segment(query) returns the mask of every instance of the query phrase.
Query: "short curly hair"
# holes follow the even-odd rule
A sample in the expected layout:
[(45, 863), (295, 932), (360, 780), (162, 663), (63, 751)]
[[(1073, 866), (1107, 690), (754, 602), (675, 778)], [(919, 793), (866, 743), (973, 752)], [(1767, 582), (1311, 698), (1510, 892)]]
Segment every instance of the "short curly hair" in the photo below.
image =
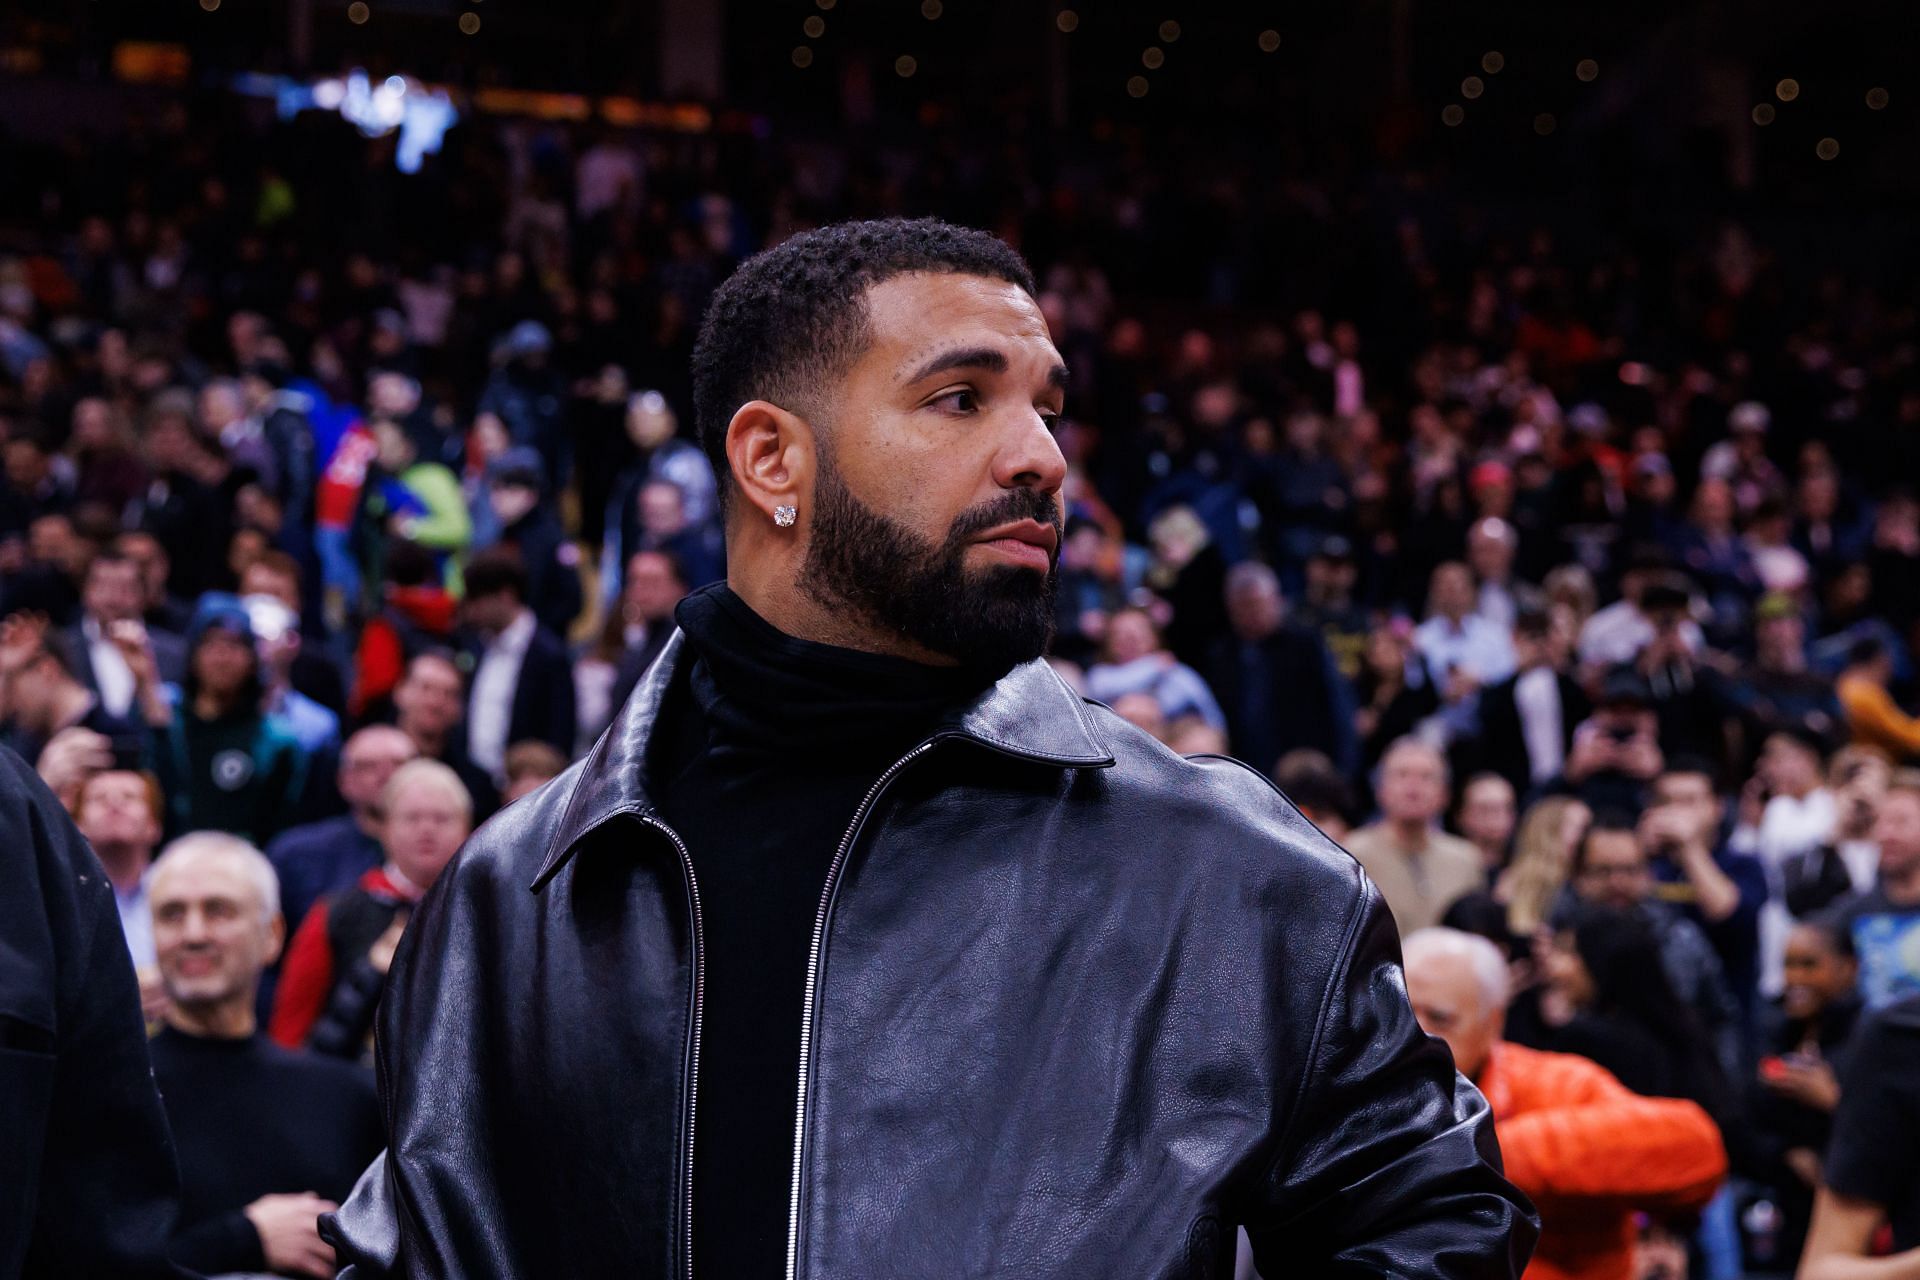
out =
[(967, 274), (1006, 281), (1036, 295), (1034, 273), (1017, 251), (988, 233), (930, 218), (842, 222), (801, 233), (747, 260), (716, 291), (704, 316), (692, 358), (696, 429), (702, 446), (714, 468), (724, 510), (733, 488), (724, 444), (728, 425), (741, 405), (759, 398), (806, 413), (809, 393), (841, 378), (871, 340), (865, 290), (896, 276), (918, 272)]

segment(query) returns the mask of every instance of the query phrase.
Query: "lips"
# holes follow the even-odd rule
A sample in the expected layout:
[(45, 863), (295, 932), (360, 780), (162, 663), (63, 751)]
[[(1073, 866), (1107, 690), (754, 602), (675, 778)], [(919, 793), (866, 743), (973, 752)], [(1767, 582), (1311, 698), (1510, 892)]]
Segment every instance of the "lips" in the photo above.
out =
[(1046, 572), (1051, 569), (1058, 544), (1058, 532), (1054, 527), (1034, 520), (1024, 520), (987, 531), (976, 539), (977, 544), (1012, 563)]

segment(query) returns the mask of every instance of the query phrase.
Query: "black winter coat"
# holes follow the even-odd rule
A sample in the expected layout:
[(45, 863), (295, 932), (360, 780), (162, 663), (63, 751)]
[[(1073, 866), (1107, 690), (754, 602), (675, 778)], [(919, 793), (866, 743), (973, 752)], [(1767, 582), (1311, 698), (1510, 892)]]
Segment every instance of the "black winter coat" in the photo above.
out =
[[(1044, 662), (1019, 666), (877, 780), (836, 855), (818, 914), (803, 1025), (788, 1275), (796, 1277), (1226, 1277), (1239, 1225), (1267, 1275), (1517, 1278), (1537, 1232), (1530, 1205), (1502, 1176), (1489, 1108), (1409, 1012), (1391, 918), (1355, 863), (1245, 766), (1222, 759), (1183, 760), (1067, 688)], [(649, 733), (684, 650), (677, 636), (586, 760), (482, 828), (422, 904), (397, 955), (376, 1044), (391, 1147), (324, 1229), (340, 1244), (348, 1278), (688, 1276), (703, 966), (696, 862), (650, 807), (643, 776)]]

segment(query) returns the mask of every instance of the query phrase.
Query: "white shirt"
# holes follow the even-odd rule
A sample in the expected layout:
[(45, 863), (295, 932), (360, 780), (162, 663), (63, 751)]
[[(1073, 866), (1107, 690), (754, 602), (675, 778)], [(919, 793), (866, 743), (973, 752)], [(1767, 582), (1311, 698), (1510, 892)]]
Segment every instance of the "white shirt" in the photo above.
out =
[(1535, 783), (1542, 783), (1558, 775), (1564, 766), (1564, 712), (1556, 674), (1551, 666), (1535, 666), (1517, 677), (1514, 689), (1514, 699), (1529, 764), (1529, 777)]
[[(1632, 662), (1655, 635), (1654, 625), (1630, 600), (1620, 600), (1594, 613), (1583, 626), (1578, 641), (1578, 656), (1582, 663), (1612, 666)], [(1699, 653), (1704, 645), (1704, 636), (1697, 624), (1688, 619), (1680, 624), (1680, 635), (1690, 652)]]
[(1498, 683), (1513, 673), (1515, 662), (1510, 633), (1476, 614), (1467, 614), (1456, 624), (1439, 614), (1426, 620), (1415, 630), (1415, 643), (1427, 663), (1432, 679), (1444, 686), (1449, 669), (1464, 668), (1482, 686)]
[(120, 650), (107, 637), (96, 619), (91, 616), (84, 616), (81, 625), (102, 707), (111, 715), (123, 719), (131, 713), (135, 691), (134, 677)]
[(475, 674), (469, 700), (468, 751), (473, 762), (493, 775), (496, 781), (503, 781), (505, 756), (511, 724), (512, 705), (524, 659), (535, 631), (536, 621), (531, 611), (523, 608), (517, 618), (486, 647)]
[(150, 968), (156, 964), (155, 943), (147, 890), (147, 879), (144, 875), (131, 892), (123, 894), (116, 888), (114, 892), (120, 922), (136, 972)]
[(1735, 831), (1733, 848), (1758, 855), (1768, 880), (1769, 895), (1759, 914), (1760, 973), (1759, 990), (1770, 999), (1781, 994), (1785, 943), (1793, 922), (1784, 902), (1784, 869), (1789, 859), (1807, 854), (1830, 839), (1838, 811), (1832, 793), (1822, 786), (1799, 798), (1783, 794), (1773, 796), (1764, 808), (1758, 829), (1747, 828)]

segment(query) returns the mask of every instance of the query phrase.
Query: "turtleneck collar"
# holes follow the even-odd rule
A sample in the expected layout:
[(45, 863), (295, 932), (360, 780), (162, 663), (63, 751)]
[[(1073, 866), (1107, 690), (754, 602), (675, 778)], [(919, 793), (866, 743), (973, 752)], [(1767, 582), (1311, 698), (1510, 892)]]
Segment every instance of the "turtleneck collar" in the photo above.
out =
[(930, 666), (905, 659), (806, 641), (785, 634), (757, 614), (724, 583), (716, 583), (688, 595), (674, 614), (696, 656), (688, 681), (693, 699), (705, 714), (713, 740), (731, 745), (782, 751), (828, 744), (869, 746), (883, 752), (930, 732), (943, 714), (966, 706), (994, 681), (990, 675), (963, 668)]

